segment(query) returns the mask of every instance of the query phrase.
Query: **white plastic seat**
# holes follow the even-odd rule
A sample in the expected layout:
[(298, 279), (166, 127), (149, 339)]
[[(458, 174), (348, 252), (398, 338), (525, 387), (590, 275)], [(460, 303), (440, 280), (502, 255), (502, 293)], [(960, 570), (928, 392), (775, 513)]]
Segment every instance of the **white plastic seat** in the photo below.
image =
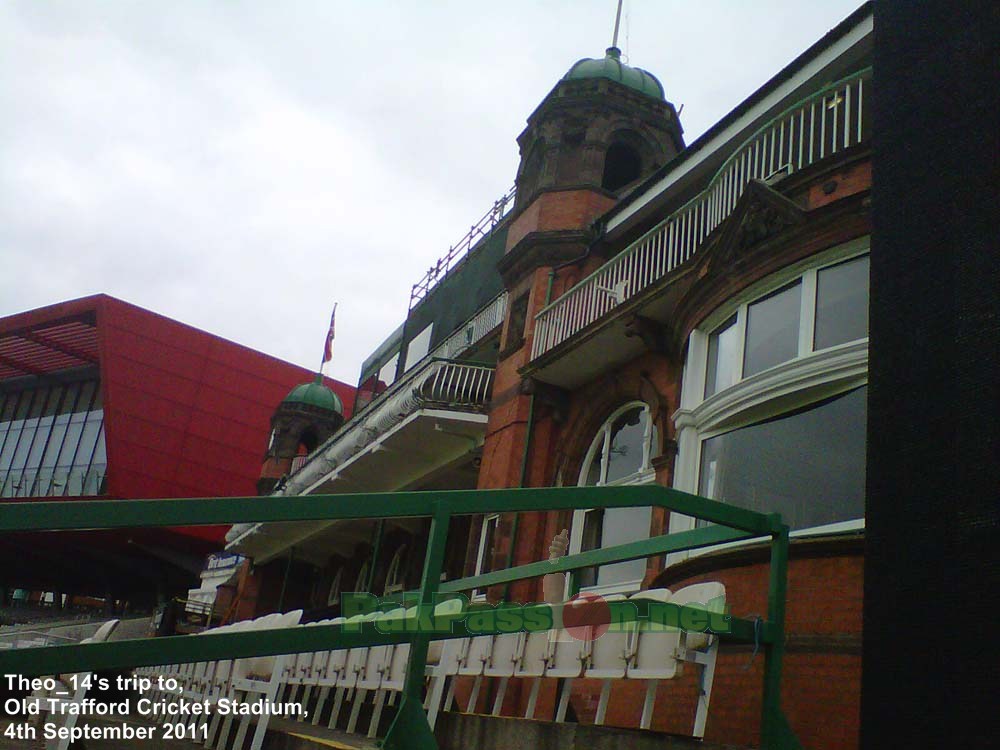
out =
[[(648, 681), (640, 727), (649, 729), (658, 681), (681, 676), (685, 662), (697, 663), (702, 667), (698, 705), (694, 724), (693, 737), (703, 737), (707, 717), (718, 647), (718, 638), (703, 632), (686, 631), (673, 625), (675, 612), (670, 612), (671, 619), (658, 620), (654, 609), (650, 619), (640, 623), (634, 634), (633, 653), (626, 676), (630, 679), (643, 679)], [(673, 593), (668, 603), (681, 607), (692, 607), (722, 613), (725, 605), (725, 587), (720, 583), (713, 582), (687, 586)]]
[[(288, 659), (288, 655), (279, 655), (236, 660), (231, 678), (232, 692), (240, 702), (262, 702), (266, 704), (273, 703), (277, 694), (284, 663)], [(285, 628), (298, 626), (303, 610), (295, 610), (287, 613), (264, 616), (254, 621), (253, 630), (263, 630)], [(257, 719), (257, 724), (249, 750), (261, 750), (270, 714), (264, 711)], [(251, 715), (244, 715), (241, 720), (232, 746), (234, 750), (241, 749), (251, 721)], [(220, 745), (226, 738), (230, 716), (227, 715), (220, 741)], [(260, 697), (251, 699), (255, 695)]]
[[(367, 662), (368, 647), (351, 648), (347, 653), (345, 663), (337, 683), (334, 703), (328, 723), (328, 727), (332, 729), (336, 727), (343, 701), (348, 691), (352, 691), (354, 704), (348, 722), (348, 731), (353, 732), (355, 727), (361, 702), (367, 692), (363, 689), (358, 690), (358, 683), (362, 676)], [(373, 621), (382, 613), (375, 612), (364, 615), (356, 615), (346, 619), (342, 626), (346, 628)]]
[[(343, 673), (348, 653), (348, 649), (333, 649), (316, 653), (314, 658), (312, 683), (320, 688), (316, 706), (313, 712), (311, 723), (315, 726), (319, 724), (321, 715), (331, 688), (336, 687)], [(340, 616), (329, 620), (327, 624), (342, 626), (346, 621), (345, 617)]]
[[(627, 648), (627, 632), (618, 626), (612, 627), (610, 623), (608, 629), (597, 637), (594, 632), (602, 626), (582, 626), (583, 633), (575, 630), (572, 634), (564, 628), (549, 632), (549, 655), (545, 677), (563, 679), (554, 719), (558, 722), (565, 721), (573, 680), (584, 675), (609, 680), (621, 673), (621, 661)], [(603, 597), (608, 602), (623, 601), (626, 597), (618, 593)]]
[[(299, 688), (303, 688), (303, 693), (299, 700), (304, 706), (308, 705), (312, 690), (316, 683), (315, 671), (317, 662), (325, 652), (300, 652), (289, 657), (286, 661), (281, 679), (282, 687), (287, 686), (288, 690), (286, 702), (296, 702)], [(303, 627), (313, 627), (331, 624), (331, 620), (324, 619), (303, 624)], [(282, 692), (281, 687), (278, 694)]]
[[(60, 705), (62, 710), (52, 711), (47, 720), (49, 724), (54, 724), (71, 731), (75, 726), (80, 711), (67, 711), (66, 707), (73, 704), (80, 705), (85, 698), (91, 672), (61, 674), (57, 676), (57, 684), (53, 691), (40, 690), (35, 692), (29, 700), (35, 702), (44, 712), (45, 708), (52, 707), (54, 703)], [(114, 618), (102, 624), (93, 635), (80, 641), (80, 644), (106, 642), (121, 621)], [(68, 730), (66, 736), (47, 739), (46, 750), (67, 750), (70, 743)], [(43, 713), (38, 714), (41, 723)], [(76, 688), (71, 689), (75, 679)]]
[(522, 633), (503, 633), (494, 636), (489, 659), (484, 668), (483, 673), (485, 677), (496, 678), (500, 679), (492, 709), (492, 715), (497, 716), (501, 714), (503, 702), (510, 679), (513, 675), (517, 662), (520, 658), (523, 642)]
[[(424, 705), (429, 725), (433, 731), (443, 700), (446, 711), (450, 706), (454, 697), (454, 677), (458, 672), (467, 639), (439, 639), (429, 642), (425, 673), (429, 681)], [(446, 621), (450, 622), (462, 616), (466, 612), (467, 599), (456, 597), (439, 602), (434, 608), (435, 625), (440, 626)], [(407, 660), (410, 648), (407, 646)]]

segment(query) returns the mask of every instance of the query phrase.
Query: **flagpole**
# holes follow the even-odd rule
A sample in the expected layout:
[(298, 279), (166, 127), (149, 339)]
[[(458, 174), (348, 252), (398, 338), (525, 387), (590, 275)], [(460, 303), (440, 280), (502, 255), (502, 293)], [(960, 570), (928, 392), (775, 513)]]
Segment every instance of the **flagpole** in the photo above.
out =
[(331, 315), (330, 324), (325, 342), (323, 355), (318, 373), (318, 382), (322, 380), (324, 367), (327, 362), (332, 360), (332, 347), (335, 334), (335, 317), (338, 303), (334, 302), (333, 311)]

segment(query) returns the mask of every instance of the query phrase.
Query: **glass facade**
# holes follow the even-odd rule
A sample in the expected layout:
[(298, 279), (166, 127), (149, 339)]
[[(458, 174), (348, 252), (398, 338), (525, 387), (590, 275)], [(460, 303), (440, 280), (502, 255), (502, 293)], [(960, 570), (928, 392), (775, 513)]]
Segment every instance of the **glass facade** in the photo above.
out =
[(705, 440), (702, 446), (699, 494), (758, 512), (779, 512), (793, 530), (862, 518), (864, 514), (867, 386), (777, 418), (728, 432)]
[(0, 393), (0, 498), (20, 497), (97, 495), (103, 492), (107, 463), (104, 429), (104, 417), (99, 380), (93, 379)]

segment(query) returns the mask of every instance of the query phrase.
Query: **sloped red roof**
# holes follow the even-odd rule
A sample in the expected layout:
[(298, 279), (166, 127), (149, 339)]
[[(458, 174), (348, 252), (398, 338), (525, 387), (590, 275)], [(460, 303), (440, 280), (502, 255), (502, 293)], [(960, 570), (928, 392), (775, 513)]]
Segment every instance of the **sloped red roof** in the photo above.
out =
[(0, 380), (28, 375), (42, 375), (73, 368), (98, 364), (98, 341), (96, 323), (96, 309), (99, 297), (95, 296), (47, 307), (0, 319)]

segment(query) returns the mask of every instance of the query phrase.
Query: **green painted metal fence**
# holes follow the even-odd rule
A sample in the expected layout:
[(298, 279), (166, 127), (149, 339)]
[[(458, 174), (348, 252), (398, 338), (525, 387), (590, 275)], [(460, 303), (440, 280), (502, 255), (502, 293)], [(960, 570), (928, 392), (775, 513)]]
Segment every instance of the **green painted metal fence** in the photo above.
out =
[[(436, 596), (534, 577), (722, 543), (764, 537), (770, 540), (771, 554), (767, 617), (758, 621), (730, 617), (720, 639), (753, 644), (761, 649), (765, 662), (761, 724), (762, 747), (783, 750), (800, 747), (783, 714), (780, 703), (789, 530), (777, 514), (761, 514), (656, 485), (632, 487), (538, 488), (494, 490), (159, 500), (0, 503), (0, 532), (46, 531), (213, 524), (373, 518), (431, 517), (431, 525), (419, 592), (413, 592), (421, 604), (432, 607)], [(0, 651), (0, 673), (29, 676), (316, 651), (409, 642), (412, 649), (400, 707), (382, 745), (389, 750), (435, 750), (437, 746), (421, 704), (429, 640), (473, 635), (460, 620), (446, 633), (385, 633), (373, 622), (352, 633), (336, 626), (226, 633), (198, 639), (185, 636)], [(455, 516), (487, 513), (641, 506), (660, 507), (711, 522), (712, 526), (592, 551), (457, 580), (440, 582), (450, 518)], [(637, 601), (635, 610), (625, 609), (625, 619), (648, 617), (650, 603)], [(525, 611), (524, 623), (545, 622), (545, 617), (530, 618), (530, 605)]]

